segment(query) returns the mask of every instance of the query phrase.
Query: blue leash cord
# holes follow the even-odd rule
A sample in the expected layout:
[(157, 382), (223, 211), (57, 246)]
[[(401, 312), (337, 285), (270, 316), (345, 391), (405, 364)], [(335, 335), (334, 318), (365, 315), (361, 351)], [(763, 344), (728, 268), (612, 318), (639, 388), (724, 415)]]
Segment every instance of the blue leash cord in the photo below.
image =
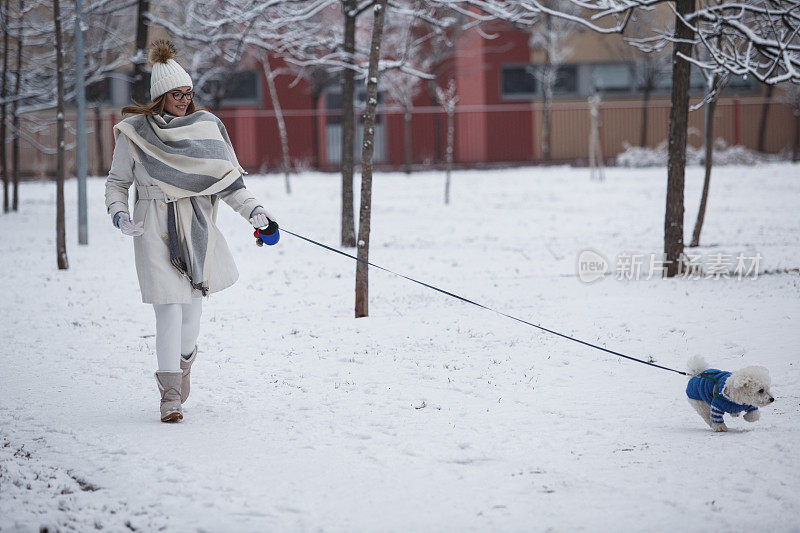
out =
[(434, 286), (364, 260), (293, 232), (281, 227), (280, 231), (290, 234), (298, 238), (336, 253), (410, 281), (462, 301), (476, 306), (524, 324), (541, 330), (549, 333), (616, 356), (651, 366), (683, 375), (688, 375), (687, 373), (617, 352), (558, 332), (530, 322), (502, 312), (453, 293)]

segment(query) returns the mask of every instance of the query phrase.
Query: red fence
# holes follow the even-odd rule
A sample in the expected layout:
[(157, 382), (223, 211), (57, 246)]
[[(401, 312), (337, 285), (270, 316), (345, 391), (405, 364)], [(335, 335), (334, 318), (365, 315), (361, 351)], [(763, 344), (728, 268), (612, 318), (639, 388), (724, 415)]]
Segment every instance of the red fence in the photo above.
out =
[[(543, 106), (539, 103), (487, 106), (459, 106), (455, 114), (454, 161), (461, 166), (504, 163), (515, 164), (536, 164), (542, 161), (542, 136)], [(756, 98), (744, 99), (723, 99), (718, 103), (714, 123), (714, 137), (723, 139), (727, 144), (756, 149), (758, 141), (758, 126), (764, 105), (768, 103), (764, 150), (772, 153), (791, 150), (798, 124), (788, 104)], [(603, 102), (600, 107), (600, 136), (603, 152), (609, 162), (629, 144), (639, 146), (642, 136), (643, 110), (647, 110), (646, 145), (653, 147), (667, 139), (670, 106), (667, 101), (651, 102), (646, 108), (638, 101)], [(338, 166), (340, 145), (330, 137), (336, 138), (340, 114), (335, 112), (290, 111), (285, 114), (292, 160), (300, 166), (333, 169)], [(244, 164), (254, 168), (277, 168), (280, 164), (280, 145), (273, 111), (241, 110), (218, 114), (230, 129)], [(588, 159), (588, 142), (590, 126), (589, 107), (585, 101), (562, 101), (553, 104), (551, 114), (551, 160), (580, 163)], [(439, 107), (413, 108), (410, 121), (411, 155), (412, 164), (419, 167), (443, 162), (446, 138), (446, 115)], [(398, 107), (380, 108), (376, 131), (376, 161), (386, 167), (401, 168), (405, 161), (404, 112)], [(703, 144), (704, 112), (702, 108), (689, 113), (689, 143), (697, 148)], [(317, 136), (316, 150), (312, 139)]]
[[(541, 146), (543, 109), (539, 102), (491, 106), (458, 106), (455, 113), (454, 160), (458, 166), (466, 167), (490, 164), (535, 164), (543, 162)], [(340, 156), (340, 113), (335, 111), (286, 110), (284, 114), (292, 165), (296, 168), (337, 169)], [(246, 109), (224, 110), (217, 113), (226, 125), (242, 165), (250, 171), (275, 171), (281, 166), (281, 148), (275, 112), (266, 110)], [(582, 163), (587, 160), (590, 123), (588, 104), (584, 101), (558, 101), (552, 106), (551, 161)], [(610, 164), (626, 144), (636, 145), (640, 143), (644, 107), (640, 101), (602, 102), (600, 109), (600, 137), (604, 155)], [(745, 99), (723, 99), (718, 103), (714, 126), (715, 138), (722, 138), (728, 144), (755, 149), (758, 141), (758, 127), (766, 100), (756, 97)], [(413, 108), (409, 124), (411, 161), (415, 169), (443, 163), (445, 150), (447, 117), (439, 107)], [(380, 107), (376, 128), (375, 161), (383, 168), (403, 168), (406, 158), (405, 117), (400, 107)], [(52, 176), (56, 165), (54, 152), (55, 126), (40, 126), (46, 115), (40, 114), (37, 130), (27, 133), (21, 144), (23, 175)], [(89, 114), (88, 160), (90, 173), (106, 174), (113, 149), (112, 125), (121, 118), (117, 111), (104, 110), (98, 122)], [(798, 125), (788, 104), (772, 100), (768, 105), (765, 152), (791, 151)], [(653, 101), (647, 107), (647, 146), (656, 146), (667, 138), (669, 101)], [(702, 146), (705, 112), (700, 109), (689, 113), (689, 143), (695, 146)], [(67, 145), (74, 145), (74, 115), (68, 113)], [(67, 159), (68, 168), (74, 169), (74, 154), (70, 152)], [(360, 152), (360, 126), (356, 141), (356, 158)]]

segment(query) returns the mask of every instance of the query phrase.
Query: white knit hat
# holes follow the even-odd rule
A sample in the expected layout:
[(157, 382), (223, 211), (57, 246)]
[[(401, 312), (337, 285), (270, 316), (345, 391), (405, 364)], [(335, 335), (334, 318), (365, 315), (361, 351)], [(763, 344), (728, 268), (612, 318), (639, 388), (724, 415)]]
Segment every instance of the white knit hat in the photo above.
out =
[(149, 54), (149, 59), (152, 64), (150, 95), (152, 100), (154, 100), (163, 94), (177, 87), (188, 86), (192, 88), (193, 84), (190, 76), (174, 59), (176, 51), (175, 45), (172, 42), (164, 40), (154, 41)]

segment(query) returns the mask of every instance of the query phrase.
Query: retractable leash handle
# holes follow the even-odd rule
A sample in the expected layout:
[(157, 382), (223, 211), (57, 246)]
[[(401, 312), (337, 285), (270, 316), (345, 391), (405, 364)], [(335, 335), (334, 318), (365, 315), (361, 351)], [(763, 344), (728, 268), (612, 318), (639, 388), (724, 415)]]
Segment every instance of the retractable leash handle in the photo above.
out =
[(276, 244), (280, 240), (279, 225), (274, 221), (269, 219), (269, 225), (264, 228), (255, 228), (254, 235), (256, 239), (256, 244), (260, 247), (265, 244), (271, 246)]

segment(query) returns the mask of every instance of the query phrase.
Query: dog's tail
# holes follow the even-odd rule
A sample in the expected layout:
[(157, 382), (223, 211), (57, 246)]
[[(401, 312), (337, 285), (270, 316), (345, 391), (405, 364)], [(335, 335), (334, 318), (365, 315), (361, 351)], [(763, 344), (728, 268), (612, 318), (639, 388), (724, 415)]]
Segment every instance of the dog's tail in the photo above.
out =
[(709, 368), (708, 364), (704, 358), (700, 355), (695, 355), (689, 359), (687, 366), (687, 372), (691, 378), (698, 375)]

